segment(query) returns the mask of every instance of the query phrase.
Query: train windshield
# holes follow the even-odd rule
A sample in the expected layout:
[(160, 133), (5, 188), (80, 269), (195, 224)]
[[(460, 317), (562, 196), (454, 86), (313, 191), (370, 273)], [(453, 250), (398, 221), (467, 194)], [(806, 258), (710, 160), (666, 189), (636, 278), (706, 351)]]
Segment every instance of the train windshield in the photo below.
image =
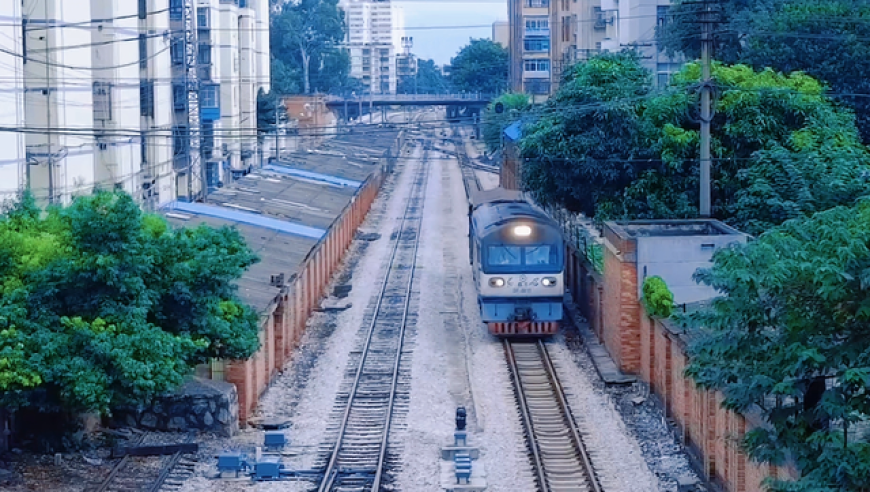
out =
[(553, 245), (533, 245), (529, 246), (489, 246), (487, 250), (487, 266), (503, 272), (505, 267), (526, 267), (531, 271), (547, 271), (561, 269), (561, 260), (558, 249)]

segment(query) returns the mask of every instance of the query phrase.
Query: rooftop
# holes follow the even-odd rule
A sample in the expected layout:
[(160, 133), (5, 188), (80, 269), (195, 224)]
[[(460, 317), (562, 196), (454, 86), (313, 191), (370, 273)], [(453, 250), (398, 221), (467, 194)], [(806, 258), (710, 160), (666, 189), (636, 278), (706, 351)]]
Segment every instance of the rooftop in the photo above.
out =
[(298, 273), (299, 268), (368, 177), (379, 169), (380, 159), (396, 140), (397, 131), (365, 136), (339, 135), (315, 151), (297, 153), (280, 162), (270, 164), (209, 195), (206, 203), (173, 203), (164, 208), (163, 213), (173, 225), (194, 227), (202, 223), (214, 227), (231, 226), (238, 230), (261, 261), (250, 268), (238, 282), (240, 298), (262, 314), (267, 313), (281, 291), (281, 287), (271, 286), (271, 276), (283, 273), (287, 279)]
[(611, 228), (618, 232), (622, 237), (677, 237), (743, 235), (739, 231), (713, 219), (678, 219), (676, 220), (655, 220), (619, 221), (612, 223)]

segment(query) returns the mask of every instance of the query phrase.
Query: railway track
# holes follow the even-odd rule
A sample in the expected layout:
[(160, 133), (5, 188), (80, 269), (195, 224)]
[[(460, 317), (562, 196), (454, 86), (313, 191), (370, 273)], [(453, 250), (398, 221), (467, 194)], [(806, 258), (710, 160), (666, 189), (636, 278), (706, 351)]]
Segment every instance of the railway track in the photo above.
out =
[(382, 282), (356, 365), (352, 373), (352, 386), (339, 398), (340, 416), (336, 439), (322, 458), (323, 479), (318, 488), (318, 492), (379, 492), (383, 481), (387, 454), (387, 444), (394, 412), (407, 391), (407, 381), (403, 381), (408, 375), (401, 367), (407, 327), (414, 322), (414, 315), (411, 311), (413, 285), (422, 221), (424, 193), (428, 172), (425, 148), (424, 161), (417, 169), (408, 201), (394, 240), (386, 274)]
[[(195, 461), (185, 460), (181, 451), (172, 455), (155, 457), (137, 457), (129, 455), (125, 455), (115, 464), (107, 477), (97, 486), (89, 490), (96, 492), (131, 492), (138, 491), (147, 492), (170, 491), (179, 489), (185, 480), (194, 474)], [(155, 435), (151, 433), (144, 433), (132, 442), (133, 447), (151, 443)], [(193, 441), (193, 436), (188, 436), (188, 442)]]
[(473, 192), (482, 190), (481, 182), (475, 171), (475, 165), (471, 161), (466, 152), (463, 134), (460, 126), (453, 126), (453, 144), (455, 148), (455, 152), (462, 174), (463, 182), (466, 192), (466, 196), (470, 198)]
[(567, 402), (544, 341), (516, 341), (504, 340), (503, 344), (513, 381), (537, 484), (541, 492), (602, 492), (601, 487)]

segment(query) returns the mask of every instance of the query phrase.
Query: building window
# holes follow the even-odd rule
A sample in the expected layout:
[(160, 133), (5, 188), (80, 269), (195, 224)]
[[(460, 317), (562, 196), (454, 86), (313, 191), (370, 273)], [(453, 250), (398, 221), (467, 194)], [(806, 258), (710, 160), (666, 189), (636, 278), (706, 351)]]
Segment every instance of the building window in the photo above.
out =
[(199, 43), (198, 48), (197, 59), (199, 65), (210, 65), (212, 62), (212, 51), (210, 43)]
[(187, 154), (188, 146), (188, 134), (186, 126), (178, 126), (172, 128), (173, 138), (173, 151), (174, 155), (180, 155)]
[(529, 18), (525, 20), (525, 28), (527, 32), (547, 32), (549, 29), (549, 19), (545, 18)]
[(154, 117), (154, 85), (153, 80), (142, 80), (140, 83), (140, 115), (144, 117)]
[(205, 30), (210, 28), (209, 19), (210, 21), (210, 12), (208, 7), (201, 7), (197, 9), (197, 27), (201, 30)]
[(147, 141), (145, 132), (140, 132), (140, 161), (144, 164), (148, 162), (147, 151)]
[(183, 0), (169, 0), (169, 10), (170, 20), (177, 21), (182, 20), (183, 16)]
[(550, 61), (545, 59), (539, 59), (541, 60), (534, 59), (536, 60), (524, 60), (524, 71), (529, 72), (550, 72)]
[(207, 85), (202, 87), (200, 94), (200, 106), (203, 108), (219, 108), (219, 85)]
[(201, 127), (201, 152), (204, 158), (211, 158), (213, 154), (214, 144), (214, 123), (211, 121), (203, 121), (200, 123)]
[(549, 39), (545, 38), (526, 38), (524, 41), (524, 50), (532, 52), (548, 52), (550, 48), (550, 43)]
[(524, 84), (525, 86), (525, 90), (527, 93), (539, 95), (544, 94), (544, 95), (549, 93), (550, 84), (549, 80), (545, 79), (541, 79), (537, 80), (533, 79), (531, 80), (526, 80)]
[(148, 39), (146, 34), (139, 34), (139, 61), (140, 69), (148, 69)]
[(184, 41), (180, 39), (176, 39), (171, 42), (170, 49), (171, 63), (174, 65), (180, 65), (184, 63)]
[(531, 8), (540, 8), (549, 7), (549, 0), (525, 0), (524, 7)]
[(186, 92), (183, 85), (179, 84), (173, 84), (172, 87), (173, 99), (173, 103), (174, 109), (178, 111), (186, 109)]
[(593, 28), (598, 30), (605, 29), (607, 25), (606, 12), (601, 9), (601, 7), (593, 7), (593, 19), (594, 21)]
[(108, 121), (112, 120), (112, 84), (105, 82), (93, 82), (93, 112), (95, 120)]
[(138, 18), (142, 20), (148, 19), (147, 18), (148, 13), (147, 10), (148, 10), (147, 3), (148, 5), (148, 0), (138, 0)]
[(657, 8), (657, 27), (662, 28), (668, 25), (668, 18), (670, 6), (666, 5), (658, 5)]

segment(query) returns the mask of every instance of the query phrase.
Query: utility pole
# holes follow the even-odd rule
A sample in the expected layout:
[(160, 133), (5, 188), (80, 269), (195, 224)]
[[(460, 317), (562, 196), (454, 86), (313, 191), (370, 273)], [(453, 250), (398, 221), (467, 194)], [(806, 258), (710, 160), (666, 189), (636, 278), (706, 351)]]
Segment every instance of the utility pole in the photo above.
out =
[(280, 145), (279, 122), (279, 99), (276, 93), (275, 111), (276, 115), (275, 122), (276, 123), (275, 130), (276, 135), (275, 144), (275, 159), (276, 161), (280, 160)]
[(700, 216), (705, 217), (711, 217), (711, 147), (712, 93), (711, 57), (712, 39), (711, 32), (710, 5), (706, 0), (703, 4), (702, 20), (701, 57), (702, 72), (701, 81), (701, 105), (700, 112), (701, 116), (700, 149)]

